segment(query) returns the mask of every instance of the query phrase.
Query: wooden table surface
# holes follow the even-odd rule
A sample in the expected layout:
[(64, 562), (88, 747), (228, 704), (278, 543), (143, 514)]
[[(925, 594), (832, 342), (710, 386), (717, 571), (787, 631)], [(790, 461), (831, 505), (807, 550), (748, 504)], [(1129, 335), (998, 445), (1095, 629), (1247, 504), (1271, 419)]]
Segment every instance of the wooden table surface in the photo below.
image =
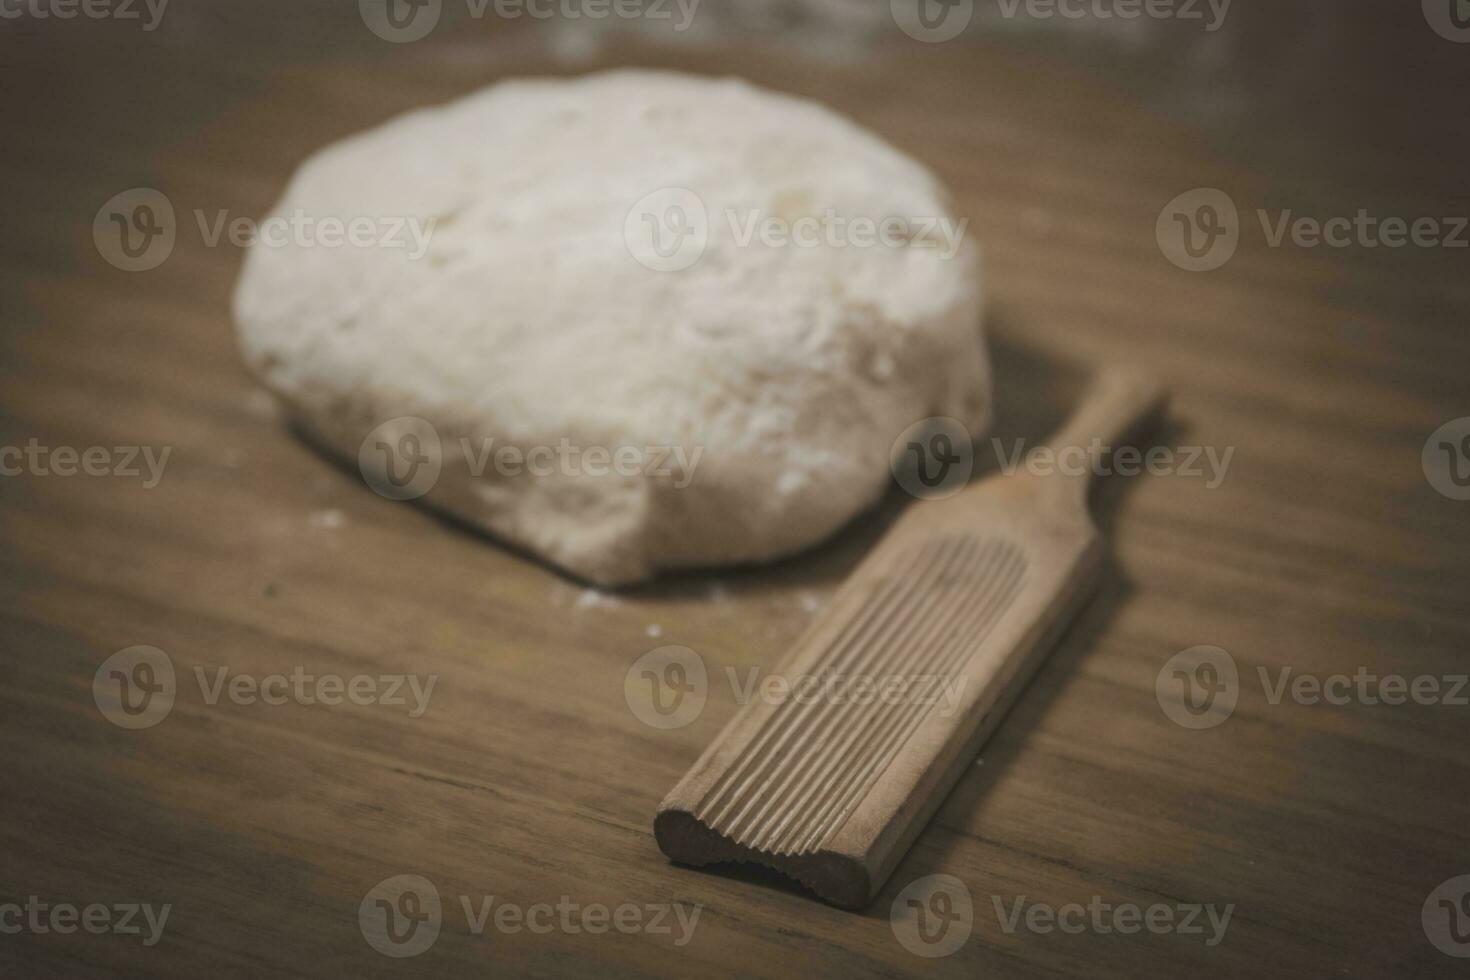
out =
[[(1470, 871), (1470, 706), (1272, 698), (1280, 674), (1455, 678), (1470, 669), (1470, 505), (1435, 490), (1420, 461), (1431, 432), (1470, 413), (1470, 253), (1462, 249), (1272, 246), (1256, 215), (1464, 216), (1469, 49), (1431, 32), (1415, 3), (1355, 12), (1240, 0), (1224, 30), (1207, 38), (1175, 24), (1150, 40), (1101, 32), (1001, 30), (941, 45), (884, 37), (880, 52), (852, 58), (726, 36), (674, 44), (624, 31), (595, 48), (542, 41), (543, 25), (449, 18), (423, 42), (388, 45), (367, 32), (353, 4), (175, 2), (154, 32), (122, 20), (1, 20), (0, 446), (169, 448), (163, 477), (61, 475), (33, 464), (0, 479), (0, 747), (0, 974), (7, 976), (1173, 976), (1455, 976), (1468, 966), (1431, 943), (1430, 932), (1470, 924), (1429, 900), (1437, 886)], [(237, 357), (227, 306), (241, 251), (205, 242), (194, 215), (261, 216), (301, 158), (324, 142), (512, 74), (577, 72), (623, 63), (733, 74), (826, 101), (927, 162), (946, 180), (984, 247), (1002, 439), (1043, 437), (1076, 397), (1089, 364), (1130, 361), (1159, 374), (1176, 392), (1164, 445), (1235, 451), (1221, 484), (1181, 474), (1111, 481), (1098, 502), (1113, 549), (1105, 584), (867, 913), (840, 912), (764, 875), (684, 870), (666, 863), (650, 834), (653, 808), (738, 707), (729, 684), (713, 683), (697, 720), (666, 731), (641, 723), (624, 696), (629, 664), (662, 643), (695, 649), (714, 675), (770, 669), (905, 501), (894, 497), (822, 548), (769, 568), (690, 575), (610, 598), (369, 489), (292, 437)], [(208, 699), (196, 680), (228, 675), (435, 676), (429, 707)], [(141, 185), (163, 191), (177, 212), (177, 243), (166, 262), (147, 273), (116, 270), (93, 247), (92, 218), (110, 196)], [(1240, 250), (1221, 269), (1189, 273), (1164, 258), (1154, 228), (1169, 200), (1198, 186), (1225, 190), (1241, 211)], [(700, 907), (694, 931), (474, 930), (463, 908), (494, 904), (630, 907)], [(359, 906), (379, 882), (407, 873), (432, 881), (444, 906), (438, 940), (413, 958), (380, 956), (360, 930)], [(93, 677), (111, 654), (138, 644), (164, 650), (178, 677), (174, 707), (152, 728), (110, 724), (94, 700)], [(1207, 730), (1176, 725), (1155, 682), (1175, 654), (1204, 644), (1225, 649), (1239, 670), (1234, 714)], [(959, 878), (973, 911), (970, 935), (950, 955), (925, 959), (904, 945), (889, 911), (902, 888), (933, 873)], [(1016, 906), (1231, 906), (1224, 939), (1188, 932), (1007, 925)], [(160, 940), (15, 925), (4, 904), (170, 904)]]

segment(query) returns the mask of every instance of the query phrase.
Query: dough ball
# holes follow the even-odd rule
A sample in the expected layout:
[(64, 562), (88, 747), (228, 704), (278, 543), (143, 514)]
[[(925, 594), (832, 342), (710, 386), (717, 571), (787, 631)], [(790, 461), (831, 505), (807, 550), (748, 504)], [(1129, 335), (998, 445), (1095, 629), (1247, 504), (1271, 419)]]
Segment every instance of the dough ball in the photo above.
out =
[(589, 581), (623, 585), (667, 569), (767, 561), (821, 541), (877, 500), (889, 484), (891, 443), (912, 423), (932, 415), (958, 418), (978, 437), (989, 421), (989, 373), (979, 328), (981, 297), (976, 252), (930, 172), (865, 130), (819, 105), (745, 84), (662, 72), (618, 71), (569, 80), (509, 80), (444, 106), (412, 113), (319, 151), (302, 165), (247, 256), (233, 305), (242, 348), (253, 369), (318, 445), (361, 466), (368, 483), (388, 496), (428, 503)]

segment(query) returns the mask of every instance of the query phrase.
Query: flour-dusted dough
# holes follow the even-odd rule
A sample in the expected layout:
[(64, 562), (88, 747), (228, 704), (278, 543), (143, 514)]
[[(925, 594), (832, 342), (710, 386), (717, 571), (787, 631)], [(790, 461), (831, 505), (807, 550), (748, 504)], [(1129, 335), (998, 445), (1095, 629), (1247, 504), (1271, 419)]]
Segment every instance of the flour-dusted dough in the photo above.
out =
[[(595, 583), (628, 584), (663, 569), (767, 560), (815, 544), (876, 501), (889, 484), (892, 441), (914, 422), (932, 415), (959, 418), (977, 437), (989, 420), (989, 376), (979, 325), (981, 301), (975, 249), (956, 229), (942, 189), (924, 167), (818, 104), (760, 90), (744, 82), (624, 70), (571, 80), (513, 80), (438, 108), (415, 112), (320, 151), (301, 167), (276, 210), (277, 232), (249, 249), (233, 306), (248, 363), (322, 446), (362, 465), (371, 485), (391, 491), (379, 471), (433, 455), (424, 500)], [(903, 221), (920, 240), (882, 244), (840, 230), (829, 218)], [(782, 238), (803, 215), (824, 220), (820, 234)], [(341, 243), (327, 216), (359, 225), (356, 245)]]

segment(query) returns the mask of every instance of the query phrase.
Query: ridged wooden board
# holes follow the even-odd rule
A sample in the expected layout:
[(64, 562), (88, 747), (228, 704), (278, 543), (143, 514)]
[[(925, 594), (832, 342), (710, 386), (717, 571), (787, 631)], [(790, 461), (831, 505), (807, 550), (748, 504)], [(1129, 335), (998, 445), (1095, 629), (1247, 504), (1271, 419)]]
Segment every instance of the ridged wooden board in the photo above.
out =
[[(947, 498), (916, 504), (900, 519), (840, 591), (829, 611), (799, 641), (781, 673), (788, 696), (751, 700), (666, 798), (655, 815), (655, 837), (670, 859), (692, 865), (737, 861), (758, 863), (785, 873), (834, 905), (859, 909), (871, 900), (1094, 584), (1099, 567), (1100, 539), (1087, 511), (1088, 475), (1031, 475), (1024, 470), (992, 477)], [(1157, 414), (1165, 399), (1161, 388), (1126, 372), (1103, 374), (1052, 448), (1115, 447)]]

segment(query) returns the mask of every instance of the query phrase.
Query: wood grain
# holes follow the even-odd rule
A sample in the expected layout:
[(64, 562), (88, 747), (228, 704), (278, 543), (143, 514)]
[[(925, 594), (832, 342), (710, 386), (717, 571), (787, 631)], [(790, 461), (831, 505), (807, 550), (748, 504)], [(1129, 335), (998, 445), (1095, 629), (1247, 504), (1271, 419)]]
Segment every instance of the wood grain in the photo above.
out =
[[(1271, 247), (1252, 220), (1257, 207), (1308, 214), (1465, 215), (1465, 49), (1428, 32), (1416, 4), (1327, 13), (1319, 3), (1239, 3), (1214, 60), (1075, 34), (1010, 33), (829, 63), (791, 46), (615, 40), (573, 65), (551, 59), (536, 26), (451, 21), (419, 44), (388, 45), (365, 33), (354, 5), (176, 3), (152, 35), (118, 21), (0, 21), (4, 208), (0, 246), (0, 445), (171, 447), (165, 478), (0, 477), (0, 746), (0, 901), (172, 903), (157, 946), (119, 935), (0, 934), (0, 971), (9, 976), (1005, 976), (1454, 976), (1464, 967), (1429, 944), (1420, 913), (1433, 888), (1470, 870), (1465, 706), (1270, 702), (1257, 673), (1463, 675), (1467, 666), (1468, 507), (1433, 490), (1419, 462), (1428, 434), (1470, 411), (1470, 292), (1463, 250)], [(608, 600), (412, 508), (382, 499), (299, 443), (264, 406), (237, 355), (226, 310), (240, 252), (203, 242), (192, 213), (263, 214), (301, 157), (328, 140), (518, 72), (568, 73), (621, 63), (729, 73), (828, 102), (935, 167), (984, 246), (1003, 445), (1045, 437), (1077, 397), (1087, 364), (1134, 361), (1177, 392), (1169, 443), (1236, 450), (1223, 482), (1176, 475), (1103, 486), (1098, 512), (1113, 552), (1098, 593), (864, 914), (824, 907), (780, 880), (676, 868), (661, 856), (648, 821), (658, 801), (739, 709), (726, 671), (770, 670), (903, 507), (897, 496), (820, 550), (770, 568), (685, 577)], [(194, 678), (222, 667), (242, 676), (432, 674), (438, 682), (421, 718), (389, 705), (206, 702)], [(697, 904), (704, 909), (687, 944), (666, 933), (471, 930), (458, 898), (514, 903)], [(1233, 904), (1227, 936), (1007, 928), (1001, 915), (1023, 903)], [(1203, 185), (1226, 189), (1248, 220), (1238, 254), (1219, 271), (1189, 274), (1164, 260), (1153, 232), (1173, 196)], [(165, 191), (181, 218), (169, 261), (147, 274), (112, 269), (91, 245), (92, 217), (111, 195), (141, 185)], [(112, 653), (141, 643), (166, 651), (181, 681), (173, 710), (155, 727), (132, 732), (108, 723), (93, 701), (93, 675)], [(413, 959), (379, 956), (359, 930), (359, 906), (378, 882), (405, 873), (432, 880), (446, 909), (437, 943)], [(703, 710), (688, 726), (658, 730), (630, 711), (624, 680), (636, 659), (663, 643), (696, 650), (712, 678)], [(1221, 726), (1189, 731), (1164, 714), (1155, 683), (1171, 656), (1201, 644), (1228, 650), (1242, 678), (1238, 706)], [(961, 880), (973, 901), (972, 934), (951, 955), (925, 960), (898, 941), (889, 909), (911, 883), (941, 873)]]

